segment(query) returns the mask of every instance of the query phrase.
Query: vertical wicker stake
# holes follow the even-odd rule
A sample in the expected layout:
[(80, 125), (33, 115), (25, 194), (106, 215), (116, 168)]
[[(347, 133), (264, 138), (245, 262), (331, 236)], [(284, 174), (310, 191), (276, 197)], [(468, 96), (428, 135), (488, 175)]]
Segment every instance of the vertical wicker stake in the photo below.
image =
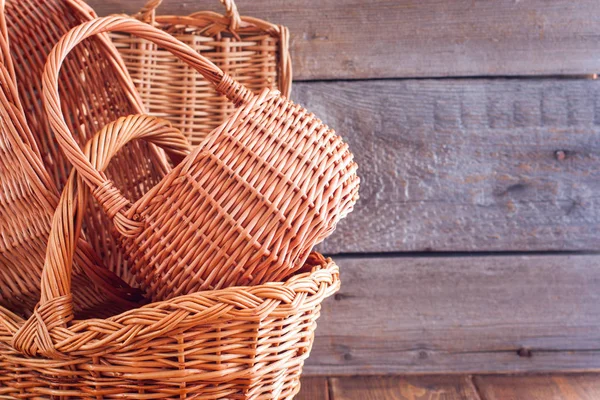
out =
[[(332, 232), (337, 222), (351, 211), (358, 196), (358, 179), (352, 155), (341, 138), (308, 111), (284, 98), (277, 92), (266, 89), (259, 95), (253, 94), (195, 51), (166, 33), (134, 19), (108, 16), (75, 28), (60, 41), (49, 56), (44, 76), (44, 97), (49, 119), (61, 147), (104, 208), (120, 233), (123, 247), (139, 284), (152, 300), (162, 300), (197, 291), (241, 285), (253, 285), (282, 280), (302, 267), (312, 248)], [(208, 139), (141, 199), (131, 205), (107, 178), (94, 167), (83, 153), (64, 120), (58, 86), (60, 68), (69, 51), (82, 41), (99, 33), (119, 30), (153, 41), (190, 65), (240, 108), (225, 122), (211, 133)], [(107, 133), (103, 130), (99, 144)]]

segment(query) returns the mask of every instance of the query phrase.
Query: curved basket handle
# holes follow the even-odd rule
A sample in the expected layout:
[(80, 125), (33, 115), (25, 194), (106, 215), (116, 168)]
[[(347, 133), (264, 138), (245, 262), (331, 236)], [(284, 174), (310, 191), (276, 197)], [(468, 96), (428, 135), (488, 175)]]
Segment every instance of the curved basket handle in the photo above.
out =
[[(62, 111), (58, 83), (60, 69), (66, 57), (73, 48), (84, 40), (97, 34), (112, 31), (123, 31), (151, 41), (166, 49), (196, 70), (215, 86), (217, 91), (226, 96), (238, 106), (246, 103), (255, 96), (251, 91), (231, 78), (214, 64), (191, 48), (165, 32), (132, 18), (117, 16), (94, 19), (76, 27), (63, 36), (50, 53), (47, 60), (43, 76), (43, 98), (50, 125), (55, 133), (57, 141), (66, 157), (73, 165), (94, 194), (98, 194), (101, 199), (105, 198), (104, 191), (116, 196), (114, 186), (90, 161), (85, 155), (69, 130)], [(122, 202), (117, 205), (110, 205), (109, 209), (117, 221), (116, 226), (120, 229), (132, 223), (120, 210), (127, 205)], [(127, 236), (127, 228), (121, 231)]]
[(234, 0), (220, 0), (225, 7), (226, 11), (225, 15), (230, 19), (230, 30), (235, 31), (238, 29), (241, 21), (241, 18)]
[(148, 23), (154, 25), (155, 21), (156, 14), (156, 10), (162, 2), (162, 0), (149, 0), (137, 13), (132, 15), (132, 17), (137, 19), (143, 22)]
[[(53, 328), (64, 326), (74, 318), (71, 290), (72, 261), (81, 229), (82, 215), (85, 209), (87, 193), (75, 169), (71, 174), (62, 193), (59, 204), (53, 218), (41, 281), (41, 298), (31, 317), (19, 329), (13, 337), (13, 346), (21, 352), (32, 356), (38, 353), (48, 357), (61, 358), (54, 348), (54, 340), (50, 334)], [(170, 155), (174, 162), (180, 161), (188, 154), (190, 149), (187, 140), (179, 130), (171, 126), (168, 121), (155, 117), (143, 115), (135, 115), (121, 118), (107, 125), (88, 142), (85, 148), (85, 154), (102, 175), (112, 157), (131, 140), (142, 139), (161, 147)]]
[(84, 152), (92, 167), (102, 175), (104, 183), (93, 189), (92, 194), (102, 206), (108, 217), (112, 219), (115, 226), (120, 232), (127, 236), (135, 235), (142, 226), (124, 215), (121, 210), (131, 208), (131, 201), (125, 197), (103, 173), (113, 156), (129, 142), (136, 139), (142, 139), (165, 150), (175, 165), (179, 164), (189, 153), (191, 149), (189, 142), (179, 130), (173, 127), (169, 121), (155, 117), (144, 115), (131, 115), (133, 116), (122, 117), (106, 126), (86, 144)]
[[(155, 25), (156, 9), (159, 7), (163, 0), (149, 0), (140, 10), (139, 12), (133, 15), (133, 17), (143, 22)], [(234, 0), (219, 0), (225, 6), (225, 15), (229, 20), (229, 28), (231, 31), (235, 31), (239, 28), (241, 21), (240, 15)]]

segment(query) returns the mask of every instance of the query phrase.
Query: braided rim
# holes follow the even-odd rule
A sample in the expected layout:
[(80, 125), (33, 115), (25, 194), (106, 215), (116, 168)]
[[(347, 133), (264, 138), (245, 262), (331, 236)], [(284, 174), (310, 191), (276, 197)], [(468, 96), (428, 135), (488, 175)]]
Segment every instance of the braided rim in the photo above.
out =
[[(70, 322), (68, 327), (56, 326), (40, 333), (39, 327), (32, 333), (35, 337), (30, 341), (35, 342), (44, 339), (39, 335), (47, 334), (46, 339), (52, 339), (55, 351), (49, 356), (54, 359), (67, 359), (75, 357), (90, 357), (125, 352), (135, 347), (136, 343), (170, 335), (176, 332), (182, 332), (200, 325), (228, 321), (238, 321), (259, 322), (267, 318), (282, 318), (314, 310), (326, 298), (337, 292), (340, 287), (339, 268), (330, 258), (326, 258), (318, 253), (312, 253), (307, 261), (305, 269), (312, 266), (312, 271), (296, 274), (285, 282), (276, 282), (250, 287), (234, 287), (211, 291), (205, 291), (179, 297), (166, 301), (153, 303), (106, 319), (90, 319)], [(0, 340), (14, 348), (13, 338), (27, 321), (0, 306)], [(30, 342), (28, 356), (40, 357), (39, 345)], [(6, 354), (5, 359), (17, 361), (23, 356)]]

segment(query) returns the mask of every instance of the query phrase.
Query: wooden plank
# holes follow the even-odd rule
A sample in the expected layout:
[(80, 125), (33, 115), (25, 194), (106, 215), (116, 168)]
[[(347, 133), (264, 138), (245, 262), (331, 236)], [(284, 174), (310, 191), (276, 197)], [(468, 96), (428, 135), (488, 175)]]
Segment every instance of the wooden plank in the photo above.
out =
[(293, 97), (323, 119), (347, 139), (358, 161), (361, 180), (360, 200), (354, 213), (340, 223), (334, 234), (319, 249), (331, 254), (339, 253), (415, 251), (503, 251), (600, 250), (600, 127), (600, 81), (581, 79), (474, 79), (448, 80), (404, 80), (300, 83), (295, 86)]
[(450, 400), (480, 400), (469, 376), (451, 376), (440, 376), (401, 377), (397, 376), (371, 377), (347, 377), (331, 378), (332, 400)]
[(540, 256), (437, 257), (335, 258), (341, 269), (342, 288), (335, 297), (324, 302), (313, 348), (304, 371), (309, 375), (452, 373), (486, 373), (600, 370), (600, 255)]
[(475, 377), (475, 383), (483, 400), (596, 400), (600, 398), (600, 376), (593, 374), (584, 374), (580, 375), (523, 376), (481, 376)]
[[(291, 34), (291, 48), (296, 79), (335, 79), (404, 77), (579, 74), (596, 73), (600, 68), (600, 10), (596, 0), (545, 0), (476, 2), (470, 0), (374, 1), (340, 0), (310, 0), (297, 1), (255, 0), (237, 2), (241, 13), (289, 26)], [(216, 1), (198, 1), (164, 0), (159, 13), (182, 15), (205, 9), (222, 11)], [(99, 14), (136, 13), (147, 0), (88, 0)]]
[(303, 377), (301, 381), (301, 390), (295, 398), (295, 400), (329, 400), (328, 383), (328, 379), (325, 377)]

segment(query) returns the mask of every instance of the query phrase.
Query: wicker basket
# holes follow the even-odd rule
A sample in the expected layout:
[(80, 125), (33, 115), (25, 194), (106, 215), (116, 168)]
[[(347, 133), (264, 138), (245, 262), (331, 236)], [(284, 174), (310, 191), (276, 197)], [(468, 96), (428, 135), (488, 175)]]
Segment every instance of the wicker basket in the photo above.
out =
[[(289, 96), (292, 77), (291, 62), (288, 49), (289, 35), (287, 28), (254, 18), (240, 16), (233, 0), (221, 0), (227, 10), (224, 15), (206, 11), (194, 13), (188, 16), (157, 16), (155, 11), (162, 0), (150, 0), (135, 17), (169, 33), (203, 55), (232, 77), (256, 93), (265, 88), (280, 90), (285, 97)], [(147, 40), (124, 33), (111, 33), (111, 38), (121, 54), (148, 111), (154, 115), (165, 117), (190, 138), (192, 144), (197, 145), (214, 129), (227, 119), (234, 110), (233, 105), (208, 82), (204, 80), (189, 66), (181, 62), (168, 51)]]
[[(0, 304), (19, 314), (28, 316), (40, 295), (39, 283), (52, 217), (59, 200), (60, 189), (66, 180), (71, 166), (62, 154), (51, 132), (41, 99), (43, 65), (52, 47), (71, 27), (93, 18), (93, 12), (78, 0), (0, 0), (0, 49), (2, 65), (0, 69), (0, 105), (2, 116), (0, 134)], [(106, 36), (99, 36), (78, 47), (65, 63), (61, 91), (63, 103), (71, 112), (65, 117), (79, 143), (84, 143), (101, 127), (120, 116), (140, 112), (143, 108), (116, 50)], [(115, 296), (136, 300), (126, 284), (107, 272), (100, 260), (129, 283), (135, 282), (124, 266), (117, 243), (105, 229), (109, 221), (98, 207), (91, 204), (84, 223), (85, 239), (80, 240), (75, 256), (74, 279), (80, 281), (74, 294), (77, 315), (105, 315), (104, 301), (115, 303)], [(147, 145), (134, 144), (126, 149), (114, 162), (108, 174), (129, 197), (138, 198), (157, 183), (170, 169), (163, 155)], [(124, 163), (131, 163), (136, 168), (123, 168)], [(123, 306), (130, 309), (131, 304), (126, 301)]]
[[(308, 111), (284, 98), (277, 92), (266, 89), (256, 96), (195, 51), (166, 33), (134, 19), (121, 17), (106, 17), (84, 24), (66, 34), (49, 55), (44, 77), (44, 97), (50, 121), (60, 145), (113, 222), (140, 286), (153, 301), (164, 300), (185, 294), (234, 286), (256, 285), (284, 279), (302, 266), (313, 246), (331, 233), (338, 221), (351, 211), (358, 197), (357, 167), (347, 145), (330, 129)], [(221, 92), (241, 107), (156, 186), (133, 205), (81, 150), (62, 116), (63, 108), (57, 86), (62, 61), (78, 43), (99, 33), (119, 30), (151, 40), (172, 52), (199, 72)], [(104, 128), (94, 140), (92, 159), (109, 159), (115, 150), (106, 144), (115, 141), (125, 144), (121, 130), (129, 127), (122, 121)]]
[[(77, 186), (74, 173), (67, 183), (54, 218), (42, 280), (41, 300), (28, 321), (0, 306), (0, 397), (15, 398), (42, 398), (213, 399), (291, 399), (300, 389), (299, 380), (305, 358), (309, 357), (321, 302), (339, 289), (339, 270), (333, 262), (315, 253), (308, 257), (304, 269), (284, 282), (200, 292), (145, 306), (105, 319), (74, 320), (70, 287), (76, 290), (77, 280), (70, 281), (71, 265), (80, 219), (78, 202), (85, 193)], [(128, 130), (127, 140), (139, 138), (171, 148), (171, 152), (181, 154), (177, 137), (168, 126), (148, 118), (135, 116), (123, 121)], [(120, 147), (119, 140), (106, 144), (114, 150)], [(108, 157), (98, 164), (102, 170), (108, 164)], [(93, 144), (85, 148), (88, 156), (93, 152)]]

